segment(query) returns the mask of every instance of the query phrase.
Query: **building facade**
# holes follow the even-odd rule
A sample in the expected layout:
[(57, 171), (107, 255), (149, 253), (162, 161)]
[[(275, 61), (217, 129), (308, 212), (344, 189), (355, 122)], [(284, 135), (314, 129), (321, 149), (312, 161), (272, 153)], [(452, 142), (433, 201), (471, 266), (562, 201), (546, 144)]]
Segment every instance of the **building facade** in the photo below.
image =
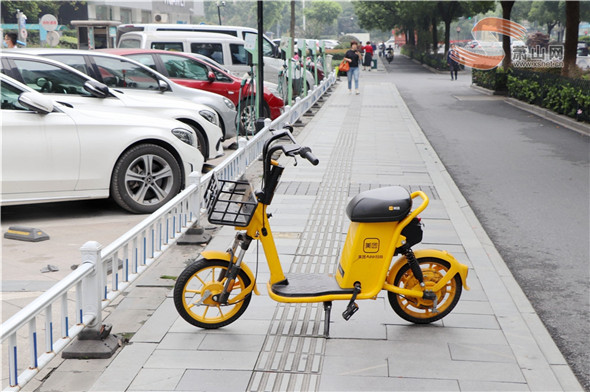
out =
[(204, 16), (204, 5), (202, 0), (165, 0), (143, 1), (98, 0), (91, 0), (87, 2), (89, 20), (102, 20), (119, 21), (123, 24), (138, 23), (190, 23), (191, 15), (200, 16)]

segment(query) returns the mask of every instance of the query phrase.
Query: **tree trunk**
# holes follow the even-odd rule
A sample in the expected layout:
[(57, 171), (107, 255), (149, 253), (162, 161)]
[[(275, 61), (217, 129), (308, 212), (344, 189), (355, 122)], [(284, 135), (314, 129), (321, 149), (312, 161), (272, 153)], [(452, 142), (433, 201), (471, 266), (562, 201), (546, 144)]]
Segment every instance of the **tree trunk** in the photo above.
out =
[(415, 46), (417, 45), (416, 36), (416, 30), (414, 25), (412, 25), (410, 31), (410, 38), (413, 46)]
[(438, 52), (438, 38), (437, 25), (437, 21), (436, 16), (432, 16), (431, 25), (432, 30), (432, 34), (433, 44), (432, 42), (433, 52), (435, 56), (436, 56)]
[(566, 1), (566, 30), (565, 37), (564, 60), (564, 66), (561, 73), (563, 76), (570, 77), (576, 66), (576, 61), (578, 37), (578, 31), (580, 19), (580, 5), (579, 1)]
[(547, 33), (549, 37), (549, 41), (550, 40), (552, 39), (550, 37), (554, 27), (555, 27), (556, 23), (547, 22)]
[(445, 50), (444, 52), (445, 54), (449, 52), (450, 46), (450, 27), (451, 21), (450, 19), (446, 19), (444, 20), (445, 26)]
[[(503, 34), (502, 37), (502, 45), (505, 56), (502, 62), (502, 66), (504, 70), (508, 70), (512, 65), (511, 57), (511, 53), (510, 36)], [(503, 15), (503, 19), (510, 20), (511, 11), (515, 2), (516, 1), (501, 1)]]

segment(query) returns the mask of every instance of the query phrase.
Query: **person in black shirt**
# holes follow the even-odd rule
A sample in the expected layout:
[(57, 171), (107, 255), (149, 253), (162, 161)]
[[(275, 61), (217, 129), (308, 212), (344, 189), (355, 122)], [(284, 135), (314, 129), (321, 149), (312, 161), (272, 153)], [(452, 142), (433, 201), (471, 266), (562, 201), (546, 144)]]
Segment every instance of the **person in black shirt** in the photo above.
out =
[(449, 67), (451, 75), (451, 80), (457, 80), (457, 75), (459, 68), (459, 63), (455, 60), (458, 56), (455, 45), (452, 45), (448, 53), (447, 54), (447, 63)]
[(352, 92), (352, 80), (354, 77), (355, 87), (355, 91), (358, 96), (359, 92), (359, 64), (361, 57), (361, 55), (358, 49), (358, 45), (356, 41), (351, 41), (351, 48), (345, 53), (344, 60), (348, 61), (350, 69), (347, 72), (348, 82), (348, 86), (349, 94), (353, 93)]

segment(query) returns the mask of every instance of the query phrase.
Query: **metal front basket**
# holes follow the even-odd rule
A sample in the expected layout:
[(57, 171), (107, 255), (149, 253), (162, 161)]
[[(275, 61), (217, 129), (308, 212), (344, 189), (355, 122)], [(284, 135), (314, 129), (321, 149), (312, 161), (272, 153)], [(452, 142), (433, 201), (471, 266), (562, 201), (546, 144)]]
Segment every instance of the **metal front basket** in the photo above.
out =
[(205, 201), (208, 213), (208, 219), (211, 224), (227, 225), (232, 226), (244, 227), (248, 225), (257, 207), (257, 202), (249, 182), (245, 181), (234, 181), (218, 179), (214, 174), (209, 183), (205, 195)]

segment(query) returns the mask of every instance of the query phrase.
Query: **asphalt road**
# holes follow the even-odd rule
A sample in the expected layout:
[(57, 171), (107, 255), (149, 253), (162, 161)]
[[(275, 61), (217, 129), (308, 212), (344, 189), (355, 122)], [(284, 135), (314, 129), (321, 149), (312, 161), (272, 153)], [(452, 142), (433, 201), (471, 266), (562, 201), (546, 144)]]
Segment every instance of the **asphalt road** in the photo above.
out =
[(412, 113), (469, 203), (585, 389), (590, 390), (590, 356), (588, 346), (590, 331), (590, 285), (589, 226), (590, 138), (512, 106), (501, 97), (486, 95), (470, 87), (471, 77), (470, 72), (461, 72), (457, 81), (451, 81), (449, 74), (436, 74), (400, 55), (387, 67), (387, 78), (392, 78)]

